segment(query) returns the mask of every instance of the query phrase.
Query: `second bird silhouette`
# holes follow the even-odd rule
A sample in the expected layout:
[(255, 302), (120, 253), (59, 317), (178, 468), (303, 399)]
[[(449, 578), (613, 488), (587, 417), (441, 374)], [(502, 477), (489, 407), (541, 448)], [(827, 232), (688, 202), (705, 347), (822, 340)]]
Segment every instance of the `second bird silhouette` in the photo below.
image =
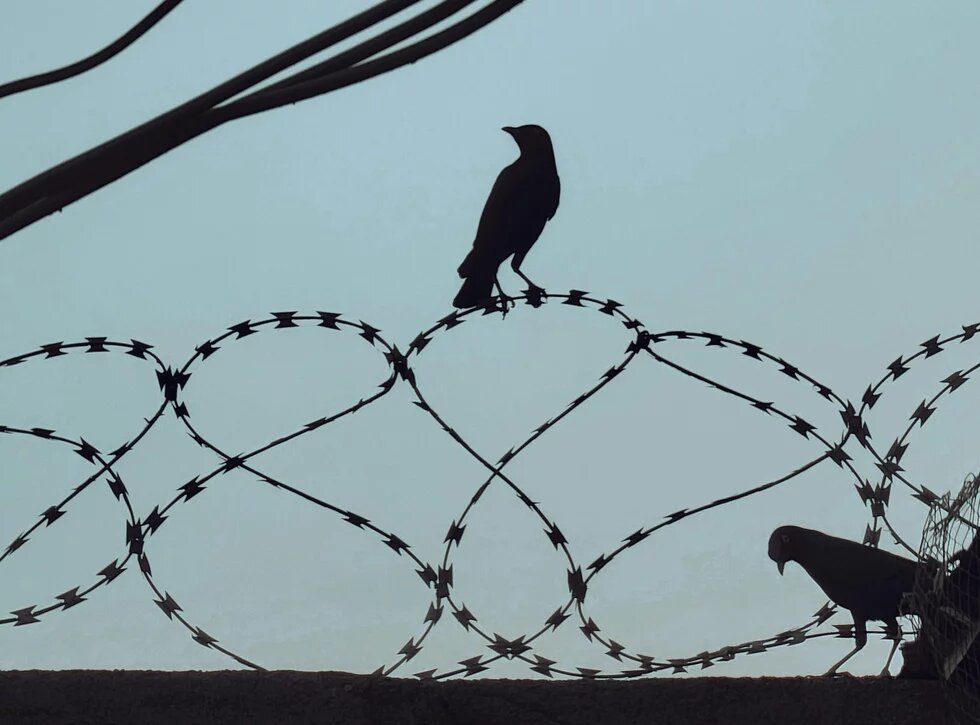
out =
[(501, 129), (513, 137), (521, 152), (520, 157), (501, 171), (484, 206), (472, 248), (457, 270), (464, 281), (453, 302), (454, 306), (462, 308), (483, 304), (490, 300), (494, 286), (504, 296), (497, 277), (500, 264), (512, 256), (511, 267), (532, 289), (541, 290), (520, 269), (526, 255), (541, 233), (547, 221), (553, 217), (559, 204), (560, 186), (551, 139), (547, 131), (539, 125), (525, 125), (517, 127), (508, 126)]
[(797, 561), (834, 603), (851, 611), (854, 624), (855, 647), (824, 674), (831, 677), (848, 660), (867, 644), (867, 620), (883, 621), (894, 643), (881, 674), (885, 676), (901, 638), (897, 618), (902, 613), (903, 595), (913, 591), (919, 563), (860, 543), (828, 535), (818, 531), (794, 526), (781, 526), (772, 533), (768, 546), (769, 557), (776, 562), (781, 575), (786, 562)]

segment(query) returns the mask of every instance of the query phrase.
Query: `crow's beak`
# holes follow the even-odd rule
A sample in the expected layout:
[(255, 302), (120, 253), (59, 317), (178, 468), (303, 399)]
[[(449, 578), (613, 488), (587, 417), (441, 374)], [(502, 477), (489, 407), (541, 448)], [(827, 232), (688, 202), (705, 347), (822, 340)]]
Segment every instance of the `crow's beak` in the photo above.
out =
[(509, 134), (513, 137), (516, 131), (515, 127), (508, 126), (504, 126), (501, 130)]
[(781, 576), (783, 574), (785, 562), (780, 560), (780, 561), (775, 562), (777, 563), (777, 568)]

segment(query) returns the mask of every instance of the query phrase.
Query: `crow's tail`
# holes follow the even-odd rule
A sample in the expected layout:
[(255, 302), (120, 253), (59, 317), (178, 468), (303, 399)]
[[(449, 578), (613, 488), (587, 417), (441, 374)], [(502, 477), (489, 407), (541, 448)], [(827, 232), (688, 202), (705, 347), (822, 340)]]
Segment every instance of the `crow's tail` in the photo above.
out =
[(465, 278), (461, 287), (453, 301), (453, 305), (458, 308), (464, 308), (476, 306), (481, 304), (491, 297), (494, 280), (494, 275), (490, 273), (475, 271), (471, 275)]

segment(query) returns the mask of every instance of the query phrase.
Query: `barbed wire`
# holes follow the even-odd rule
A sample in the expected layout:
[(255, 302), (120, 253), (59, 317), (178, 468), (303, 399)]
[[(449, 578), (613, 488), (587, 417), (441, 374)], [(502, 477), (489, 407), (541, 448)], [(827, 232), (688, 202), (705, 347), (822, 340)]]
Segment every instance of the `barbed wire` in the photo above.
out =
[[(479, 652), (456, 663), (460, 666), (412, 673), (421, 679), (441, 679), (483, 672), (502, 659), (519, 660), (539, 675), (618, 680), (664, 671), (679, 673), (823, 637), (853, 637), (852, 624), (824, 626), (838, 609), (826, 602), (803, 625), (768, 636), (679, 657), (661, 659), (639, 651), (606, 634), (585, 605), (589, 589), (608, 564), (664, 529), (709, 510), (770, 490), (829, 460), (852, 476), (859, 500), (871, 512), (862, 541), (878, 547), (882, 530), (887, 528), (897, 543), (917, 554), (893, 529), (886, 515), (894, 480), (900, 481), (922, 503), (958, 518), (957, 507), (906, 476), (901, 464), (917, 425), (922, 428), (946, 398), (967, 382), (980, 363), (947, 376), (938, 392), (916, 407), (905, 430), (881, 456), (865, 420), (886, 389), (915, 364), (975, 338), (980, 323), (964, 326), (959, 334), (930, 338), (914, 353), (896, 358), (882, 378), (867, 388), (858, 407), (797, 366), (751, 342), (710, 332), (674, 330), (652, 333), (616, 301), (577, 290), (556, 294), (530, 289), (520, 296), (495, 298), (482, 307), (452, 312), (416, 336), (403, 352), (372, 325), (331, 312), (278, 311), (260, 319), (240, 322), (195, 347), (195, 353), (182, 365), (170, 366), (144, 341), (87, 337), (83, 342), (55, 342), (1, 361), (0, 369), (69, 355), (122, 354), (153, 366), (162, 401), (133, 438), (107, 454), (83, 438), (67, 436), (49, 429), (0, 425), (0, 433), (66, 445), (93, 466), (94, 472), (17, 536), (0, 555), (0, 562), (25, 551), (32, 536), (60, 521), (75, 498), (95, 482), (103, 479), (126, 512), (126, 551), (100, 570), (94, 583), (67, 588), (48, 603), (16, 607), (0, 624), (27, 625), (88, 600), (93, 592), (117, 579), (134, 560), (163, 614), (189, 632), (194, 641), (255, 670), (263, 667), (229, 649), (191, 620), (171, 593), (155, 581), (147, 551), (155, 534), (169, 521), (175, 508), (188, 505), (230, 471), (242, 470), (272, 487), (334, 514), (339, 520), (382, 542), (399, 558), (409, 563), (432, 596), (419, 629), (375, 675), (392, 675), (417, 655), (448, 610), (461, 628), (484, 642)], [(584, 566), (573, 556), (565, 531), (504, 469), (527, 449), (611, 383), (640, 358), (657, 363), (746, 404), (815, 445), (814, 457), (787, 473), (741, 491), (668, 514), (664, 519), (626, 535), (619, 546)], [(495, 460), (469, 443), (428, 400), (417, 381), (416, 365), (424, 350), (435, 340), (474, 316), (493, 314), (505, 304), (537, 309), (552, 303), (598, 313), (622, 326), (629, 339), (625, 350), (595, 383)], [(365, 409), (403, 383), (411, 389), (415, 405), (488, 472), (486, 478), (446, 530), (442, 559), (434, 563), (422, 559), (405, 539), (356, 512), (334, 504), (261, 470), (258, 460), (264, 453)], [(358, 337), (384, 357), (388, 373), (371, 394), (332, 415), (321, 417), (251, 450), (234, 455), (216, 444), (193, 421), (184, 393), (195, 372), (212, 356), (248, 336), (301, 326)], [(453, 555), (462, 545), (470, 516), (490, 486), (505, 485), (543, 525), (543, 533), (567, 565), (568, 597), (535, 630), (510, 638), (496, 632), (453, 593)], [(172, 413), (194, 441), (220, 459), (214, 468), (182, 484), (170, 499), (137, 517), (127, 487), (115, 467), (167, 413)], [(795, 382), (808, 385), (821, 400), (835, 406), (843, 425), (842, 432), (826, 434), (801, 416), (686, 367), (666, 356), (671, 346), (697, 341), (716, 351), (735, 352), (759, 364), (774, 367)], [(539, 641), (575, 617), (582, 635), (618, 664), (608, 671), (564, 664), (543, 654)], [(873, 484), (859, 473), (852, 457), (867, 452), (882, 476)], [(960, 517), (956, 520), (976, 529), (976, 524)]]

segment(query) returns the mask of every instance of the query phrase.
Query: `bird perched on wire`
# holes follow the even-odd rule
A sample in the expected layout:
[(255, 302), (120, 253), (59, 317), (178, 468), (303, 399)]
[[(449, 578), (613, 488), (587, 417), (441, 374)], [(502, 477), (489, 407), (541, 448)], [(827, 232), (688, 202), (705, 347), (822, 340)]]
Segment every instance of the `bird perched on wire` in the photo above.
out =
[[(506, 126), (501, 129), (513, 137), (521, 152), (519, 158), (502, 170), (493, 186), (482, 213), (472, 248), (458, 268), (458, 274), (464, 281), (453, 302), (455, 307), (462, 308), (483, 304), (490, 299), (494, 287), (504, 297), (498, 278), (498, 267), (512, 255), (511, 267), (535, 292), (544, 292), (520, 270), (525, 257), (540, 235), (547, 221), (553, 217), (559, 204), (560, 186), (551, 139), (547, 131), (539, 125), (524, 125), (517, 127)], [(504, 315), (508, 308), (504, 300)]]
[(918, 562), (852, 541), (828, 535), (818, 531), (794, 526), (781, 526), (772, 533), (768, 546), (768, 553), (782, 575), (786, 561), (795, 561), (802, 567), (832, 601), (851, 612), (854, 624), (855, 648), (830, 668), (826, 675), (834, 675), (839, 667), (865, 646), (867, 641), (866, 621), (871, 620), (882, 621), (895, 641), (881, 674), (886, 676), (892, 658), (900, 641), (897, 617), (904, 612), (900, 611), (904, 594), (913, 592)]

